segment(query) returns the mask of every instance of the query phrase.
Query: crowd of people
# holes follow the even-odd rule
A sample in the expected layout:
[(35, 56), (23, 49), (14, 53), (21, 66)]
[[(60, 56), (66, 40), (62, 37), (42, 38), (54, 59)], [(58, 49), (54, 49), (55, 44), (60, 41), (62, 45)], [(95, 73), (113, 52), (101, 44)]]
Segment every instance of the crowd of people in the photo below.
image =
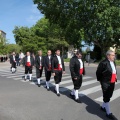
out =
[(6, 55), (0, 55), (0, 62), (6, 62), (8, 60), (8, 56)]
[[(25, 76), (24, 78), (25, 82), (28, 78), (30, 82), (31, 80), (32, 82), (32, 77), (33, 67), (37, 68), (36, 69), (37, 86), (40, 87), (41, 85), (41, 79), (43, 72), (43, 68), (45, 72), (46, 82), (46, 88), (49, 92), (50, 88), (50, 85), (49, 87), (51, 76), (52, 74), (54, 77), (55, 87), (54, 91), (59, 98), (60, 96), (59, 86), (62, 79), (62, 74), (65, 74), (65, 69), (64, 60), (60, 55), (60, 50), (56, 50), (55, 55), (52, 55), (51, 49), (47, 51), (47, 55), (45, 56), (42, 55), (42, 50), (39, 50), (37, 55), (34, 58), (28, 51), (24, 57), (23, 53), (20, 53), (19, 58), (19, 59), (22, 63), (25, 69)], [(106, 115), (109, 119), (116, 120), (118, 119), (111, 113), (110, 108), (109, 101), (110, 103), (110, 98), (112, 97), (115, 86), (115, 82), (117, 82), (117, 72), (115, 63), (114, 58), (115, 60), (115, 54), (113, 51), (109, 50), (106, 54), (106, 58), (102, 61), (100, 63), (98, 66), (96, 73), (97, 80), (100, 82), (101, 88), (103, 92), (103, 103), (101, 106), (101, 111), (106, 112)], [(71, 98), (74, 99), (77, 103), (81, 103), (81, 101), (79, 98), (78, 90), (79, 90), (82, 84), (83, 75), (85, 75), (85, 68), (84, 63), (82, 59), (82, 53), (79, 51), (78, 50), (72, 58), (71, 58), (69, 66), (70, 71), (72, 80), (73, 82), (73, 89), (70, 94)], [(15, 73), (16, 69), (16, 65), (21, 65), (17, 63), (18, 57), (15, 56), (17, 56), (14, 51), (10, 57), (11, 69), (12, 73)], [(27, 77), (29, 74), (29, 78)]]

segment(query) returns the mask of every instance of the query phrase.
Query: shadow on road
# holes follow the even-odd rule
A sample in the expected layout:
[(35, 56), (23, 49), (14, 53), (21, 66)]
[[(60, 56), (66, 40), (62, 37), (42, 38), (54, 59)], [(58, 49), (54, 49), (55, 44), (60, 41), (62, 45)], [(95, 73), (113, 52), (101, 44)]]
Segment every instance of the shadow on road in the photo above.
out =
[[(81, 97), (80, 98), (80, 99), (82, 102), (83, 103), (86, 105), (86, 108), (85, 108), (88, 113), (92, 114), (97, 116), (103, 120), (108, 120), (110, 119), (106, 118), (106, 113), (102, 111), (101, 112), (100, 105), (98, 103), (87, 96), (83, 96)], [(73, 100), (70, 95), (71, 90), (65, 88), (63, 89), (66, 89), (66, 92), (62, 92), (61, 94), (66, 96), (70, 99)], [(81, 103), (77, 103), (80, 105), (81, 105)]]

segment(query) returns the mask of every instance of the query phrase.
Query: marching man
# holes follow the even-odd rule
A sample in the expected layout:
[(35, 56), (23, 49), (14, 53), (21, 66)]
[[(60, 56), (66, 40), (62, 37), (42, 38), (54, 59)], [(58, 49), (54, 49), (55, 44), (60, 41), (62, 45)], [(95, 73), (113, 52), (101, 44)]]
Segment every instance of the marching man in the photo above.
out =
[(49, 84), (51, 76), (51, 65), (52, 61), (51, 50), (48, 50), (47, 55), (46, 57), (45, 55), (44, 62), (45, 71), (46, 83), (46, 87), (49, 92)]
[(38, 54), (35, 58), (36, 71), (37, 83), (38, 87), (40, 87), (42, 74), (43, 70), (44, 60), (43, 61), (42, 51), (40, 50), (39, 49)]
[(14, 73), (16, 72), (16, 56), (14, 51), (10, 57), (11, 70), (13, 74)]
[(80, 88), (82, 84), (82, 76), (86, 74), (85, 73), (84, 63), (81, 58), (82, 58), (82, 53), (78, 51), (74, 54), (76, 55), (72, 57), (70, 61), (70, 70), (73, 83), (74, 87), (73, 91), (70, 93), (70, 96), (75, 99), (76, 102), (81, 103), (80, 99), (79, 101), (79, 96), (78, 91)]
[(112, 97), (115, 85), (115, 83), (117, 80), (117, 74), (115, 62), (114, 59), (115, 61), (115, 53), (113, 51), (109, 50), (110, 51), (107, 51), (106, 55), (106, 59), (105, 59), (101, 62), (100, 63), (98, 67), (96, 72), (97, 80), (100, 82), (103, 94), (103, 102), (101, 108), (102, 111), (106, 112), (106, 116), (110, 119), (113, 120), (117, 120), (117, 118), (111, 113), (110, 108), (109, 101), (110, 103), (110, 98)]
[(23, 59), (23, 66), (25, 66), (25, 77), (24, 79), (26, 82), (27, 76), (29, 73), (29, 81), (31, 81), (32, 75), (32, 71), (34, 64), (34, 59), (30, 54), (30, 52), (27, 52), (25, 57)]
[(54, 77), (55, 83), (56, 84), (55, 91), (57, 94), (57, 96), (60, 96), (59, 89), (59, 83), (61, 82), (62, 76), (62, 72), (64, 75), (65, 71), (64, 60), (63, 59), (60, 55), (60, 50), (56, 50), (56, 55), (53, 57), (52, 62), (52, 72)]

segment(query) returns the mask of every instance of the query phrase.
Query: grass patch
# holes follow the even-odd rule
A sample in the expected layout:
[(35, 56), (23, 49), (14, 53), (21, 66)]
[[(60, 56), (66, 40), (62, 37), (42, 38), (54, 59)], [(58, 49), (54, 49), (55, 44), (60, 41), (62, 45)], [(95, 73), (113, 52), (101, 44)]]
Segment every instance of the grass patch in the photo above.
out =
[(70, 58), (66, 58), (68, 59), (64, 59), (64, 62), (70, 62)]
[(116, 65), (120, 66), (120, 60), (116, 60), (115, 63), (116, 61)]

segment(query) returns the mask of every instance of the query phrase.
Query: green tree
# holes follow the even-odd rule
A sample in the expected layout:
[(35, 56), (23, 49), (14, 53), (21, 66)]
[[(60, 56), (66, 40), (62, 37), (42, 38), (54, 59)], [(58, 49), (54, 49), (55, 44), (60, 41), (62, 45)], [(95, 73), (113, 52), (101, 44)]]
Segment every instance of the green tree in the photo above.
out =
[(4, 38), (1, 34), (0, 36), (0, 54), (6, 54), (6, 48), (5, 50), (6, 40), (7, 42), (6, 38)]
[(69, 45), (65, 39), (65, 37), (64, 30), (60, 28), (57, 24), (50, 24), (48, 20), (48, 19), (43, 18), (37, 22), (35, 26), (33, 26), (33, 28), (35, 31), (35, 33), (39, 39), (40, 40), (44, 43), (41, 44), (39, 41), (40, 45), (39, 46), (47, 45), (46, 46), (47, 49), (51, 49), (53, 51), (58, 48), (62, 50)]
[(31, 52), (36, 52), (38, 49), (38, 47), (36, 43), (36, 40), (34, 38), (36, 37), (33, 37), (34, 35), (33, 31), (29, 28), (27, 27), (17, 27), (17, 25), (13, 31), (16, 43), (21, 46), (22, 46), (24, 52), (30, 51)]
[(55, 23), (65, 30), (66, 34), (65, 35), (69, 43), (74, 43), (72, 44), (78, 46), (80, 42), (81, 44), (81, 40), (84, 39), (85, 41), (86, 42), (90, 44), (92, 42), (96, 45), (100, 47), (103, 53), (110, 47), (114, 45), (117, 47), (120, 45), (119, 39), (120, 31), (120, 12), (119, 1), (109, 0), (83, 0), (33, 0), (35, 4), (39, 5), (38, 6), (38, 9), (44, 14), (47, 19), (49, 19), (50, 23)]
[(5, 45), (6, 53), (9, 54), (13, 52), (13, 51), (17, 53), (19, 53), (22, 48), (22, 47), (17, 44), (7, 44)]
[(29, 51), (34, 52), (36, 53), (40, 48), (43, 52), (44, 55), (45, 53), (46, 55), (47, 49), (51, 49), (53, 51), (58, 48), (62, 50), (63, 52), (67, 46), (68, 48), (68, 44), (69, 45), (65, 39), (64, 30), (61, 29), (58, 25), (54, 24), (50, 24), (48, 20), (48, 19), (43, 18), (39, 20), (34, 26), (30, 28), (26, 27), (15, 27), (15, 29), (13, 31), (16, 42), (18, 44), (21, 46), (22, 46), (24, 52)]

